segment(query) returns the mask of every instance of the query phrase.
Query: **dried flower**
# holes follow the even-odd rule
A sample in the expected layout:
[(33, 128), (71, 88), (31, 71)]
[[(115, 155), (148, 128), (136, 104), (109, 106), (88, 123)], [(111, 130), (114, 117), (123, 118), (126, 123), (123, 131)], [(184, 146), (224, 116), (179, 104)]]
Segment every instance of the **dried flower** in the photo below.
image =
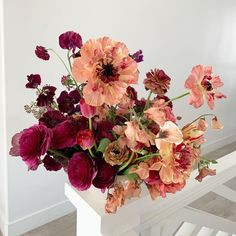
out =
[(203, 167), (200, 171), (199, 174), (195, 179), (199, 181), (200, 182), (202, 182), (203, 178), (205, 178), (207, 176), (212, 176), (216, 175), (216, 170), (213, 170), (207, 167)]
[(37, 57), (43, 60), (49, 60), (50, 56), (48, 52), (45, 47), (41, 46), (36, 46), (35, 53)]
[(148, 90), (150, 90), (154, 93), (160, 95), (164, 95), (167, 91), (169, 88), (170, 83), (171, 79), (168, 75), (167, 76), (163, 70), (155, 69), (147, 73), (146, 76), (147, 77), (144, 81), (145, 88)]
[(119, 165), (125, 162), (128, 158), (129, 152), (126, 146), (121, 146), (121, 145), (119, 141), (114, 141), (107, 146), (103, 155), (106, 162), (113, 166), (115, 165)]

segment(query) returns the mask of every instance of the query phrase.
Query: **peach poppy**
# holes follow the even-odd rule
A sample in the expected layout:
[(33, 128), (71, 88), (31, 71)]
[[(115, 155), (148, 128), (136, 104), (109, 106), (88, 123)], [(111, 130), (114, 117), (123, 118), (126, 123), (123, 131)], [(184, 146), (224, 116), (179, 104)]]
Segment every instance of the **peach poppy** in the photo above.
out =
[(170, 120), (168, 121), (176, 122), (176, 119), (172, 111), (171, 107), (167, 106), (165, 100), (163, 99), (158, 99), (153, 103), (152, 107), (151, 107), (144, 112), (148, 118), (154, 121), (161, 126), (163, 126), (165, 122), (165, 121)]
[(129, 55), (129, 51), (125, 44), (113, 40), (107, 37), (103, 37), (96, 40), (92, 39), (86, 42), (82, 47), (80, 52), (81, 56), (74, 59), (72, 70), (73, 77), (79, 82), (83, 83), (87, 83), (84, 88), (83, 91), (84, 98), (87, 104), (94, 106), (100, 106), (103, 104), (113, 105), (118, 104), (126, 92), (126, 88), (131, 84), (137, 83), (138, 79), (138, 72), (137, 63)]
[(204, 96), (210, 109), (214, 109), (214, 103), (215, 99), (225, 98), (227, 97), (223, 94), (217, 91), (218, 88), (223, 86), (223, 82), (221, 80), (219, 76), (213, 76), (212, 71), (212, 67), (206, 67), (202, 65), (198, 65), (194, 67), (193, 66), (191, 74), (188, 77), (185, 83), (185, 88), (186, 88), (191, 91), (190, 92), (189, 101), (188, 99), (189, 104), (195, 106), (193, 107), (198, 108), (203, 105), (204, 101)]

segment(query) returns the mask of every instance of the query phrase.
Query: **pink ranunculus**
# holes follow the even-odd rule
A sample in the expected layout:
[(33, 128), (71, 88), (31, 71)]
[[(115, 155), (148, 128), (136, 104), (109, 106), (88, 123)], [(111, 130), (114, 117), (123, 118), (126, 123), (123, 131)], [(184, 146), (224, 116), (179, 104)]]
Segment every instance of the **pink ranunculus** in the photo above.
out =
[(113, 40), (107, 37), (103, 37), (96, 40), (92, 39), (86, 42), (81, 48), (80, 52), (81, 56), (74, 59), (72, 70), (73, 77), (79, 82), (83, 83), (88, 82), (83, 89), (84, 98), (87, 104), (94, 106), (100, 106), (104, 104), (111, 105), (115, 105), (119, 103), (126, 91), (127, 87), (131, 84), (136, 84), (138, 80), (138, 73), (137, 62), (129, 56), (129, 51), (125, 44)]
[(198, 108), (203, 105), (204, 101), (204, 96), (210, 109), (214, 109), (214, 103), (215, 99), (225, 98), (227, 97), (223, 94), (217, 91), (218, 88), (223, 86), (223, 82), (221, 80), (219, 76), (213, 76), (212, 71), (212, 67), (206, 67), (202, 65), (198, 65), (194, 67), (193, 66), (191, 74), (188, 77), (185, 83), (185, 88), (187, 88), (190, 92), (189, 101), (188, 99), (189, 104), (195, 106), (193, 107)]
[(94, 160), (84, 152), (78, 152), (73, 155), (69, 162), (68, 169), (68, 175), (70, 182), (74, 187), (80, 191), (83, 191), (89, 189), (92, 184), (93, 179), (96, 177), (97, 173), (97, 169)]
[(105, 190), (105, 189), (110, 187), (114, 182), (116, 173), (116, 169), (112, 166), (106, 162), (105, 163), (104, 159), (100, 159), (96, 161), (97, 168), (97, 172), (98, 171), (96, 176), (93, 180), (93, 182), (92, 182), (95, 187), (100, 189)]
[(79, 130), (79, 126), (74, 122), (70, 120), (67, 120), (57, 125), (52, 129), (53, 133), (53, 136), (50, 148), (55, 149), (60, 149), (68, 147), (74, 147), (72, 146), (76, 145), (76, 140), (77, 134)]
[(23, 161), (27, 164), (29, 169), (32, 170), (36, 170), (38, 166), (40, 163), (40, 156), (44, 155), (48, 149), (50, 145), (52, 136), (52, 131), (45, 126), (43, 125), (35, 125), (27, 129), (25, 129), (21, 132), (13, 136), (12, 143), (13, 146), (10, 151), (10, 154), (14, 156), (21, 156)]
[(84, 99), (81, 99), (80, 102), (80, 110), (82, 115), (87, 118), (92, 118), (96, 113), (96, 107), (92, 106), (87, 104)]
[(85, 130), (80, 130), (77, 134), (77, 144), (81, 146), (80, 147), (84, 150), (92, 148), (95, 143), (94, 134), (93, 136), (93, 131), (92, 131), (88, 129), (83, 129)]

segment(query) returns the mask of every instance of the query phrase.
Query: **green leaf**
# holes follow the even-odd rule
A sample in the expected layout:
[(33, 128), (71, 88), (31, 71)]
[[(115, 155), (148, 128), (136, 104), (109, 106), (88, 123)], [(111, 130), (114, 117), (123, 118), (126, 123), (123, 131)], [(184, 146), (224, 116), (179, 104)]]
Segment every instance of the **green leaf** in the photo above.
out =
[(139, 176), (135, 173), (129, 173), (131, 168), (133, 168), (138, 165), (134, 165), (130, 167), (123, 172), (124, 175), (130, 180), (136, 180), (138, 177)]
[(116, 109), (113, 107), (112, 106), (109, 110), (107, 118), (109, 119), (107, 120), (110, 120), (111, 122), (115, 122), (114, 121), (116, 117)]
[(111, 142), (108, 138), (105, 138), (101, 139), (101, 140), (97, 149), (97, 152), (102, 152), (103, 154), (106, 148)]

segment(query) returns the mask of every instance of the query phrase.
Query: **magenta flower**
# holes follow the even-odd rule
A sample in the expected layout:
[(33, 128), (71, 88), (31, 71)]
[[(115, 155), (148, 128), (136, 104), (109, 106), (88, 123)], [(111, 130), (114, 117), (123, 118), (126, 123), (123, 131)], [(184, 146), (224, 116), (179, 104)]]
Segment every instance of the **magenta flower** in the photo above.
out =
[(115, 177), (116, 173), (116, 169), (112, 166), (106, 162), (105, 163), (104, 159), (98, 159), (100, 160), (96, 161), (98, 171), (96, 176), (93, 180), (93, 184), (95, 187), (103, 190), (111, 186), (114, 182)]
[(51, 171), (57, 171), (61, 169), (62, 167), (61, 163), (59, 163), (56, 159), (51, 157), (51, 156), (47, 154), (42, 161), (46, 170)]
[(82, 100), (81, 98), (80, 103), (80, 110), (82, 115), (87, 118), (92, 118), (96, 113), (96, 107), (88, 105), (83, 98)]
[(35, 53), (37, 57), (43, 60), (49, 60), (50, 56), (48, 52), (45, 47), (41, 46), (36, 46)]
[(52, 131), (45, 126), (43, 125), (35, 125), (27, 129), (25, 129), (21, 132), (13, 136), (12, 141), (12, 147), (10, 151), (10, 155), (15, 156), (21, 156), (23, 160), (28, 166), (29, 170), (33, 170), (37, 169), (37, 168), (40, 163), (39, 157), (45, 154), (48, 149), (49, 148), (52, 136)]
[(95, 141), (94, 136), (92, 131), (88, 129), (83, 129), (85, 130), (80, 130), (77, 135), (77, 144), (81, 146), (80, 147), (84, 150), (92, 148), (95, 143)]
[(27, 77), (28, 83), (24, 86), (27, 88), (31, 88), (33, 89), (38, 87), (41, 83), (41, 78), (39, 74), (30, 74), (32, 75), (27, 75)]
[(65, 49), (72, 50), (73, 53), (75, 53), (76, 48), (81, 48), (82, 44), (82, 40), (81, 35), (73, 31), (69, 31), (64, 33), (59, 36), (59, 44), (62, 49)]
[(50, 148), (55, 149), (62, 149), (68, 147), (72, 147), (77, 144), (76, 139), (76, 137), (79, 130), (79, 129), (78, 125), (74, 122), (70, 120), (67, 120), (59, 124), (52, 129), (53, 133), (53, 137), (52, 139)]
[(68, 169), (68, 175), (70, 182), (74, 187), (80, 191), (88, 190), (87, 189), (91, 187), (92, 182), (95, 177), (97, 173), (97, 169), (94, 160), (89, 157), (85, 152), (78, 152), (73, 155), (69, 162)]

